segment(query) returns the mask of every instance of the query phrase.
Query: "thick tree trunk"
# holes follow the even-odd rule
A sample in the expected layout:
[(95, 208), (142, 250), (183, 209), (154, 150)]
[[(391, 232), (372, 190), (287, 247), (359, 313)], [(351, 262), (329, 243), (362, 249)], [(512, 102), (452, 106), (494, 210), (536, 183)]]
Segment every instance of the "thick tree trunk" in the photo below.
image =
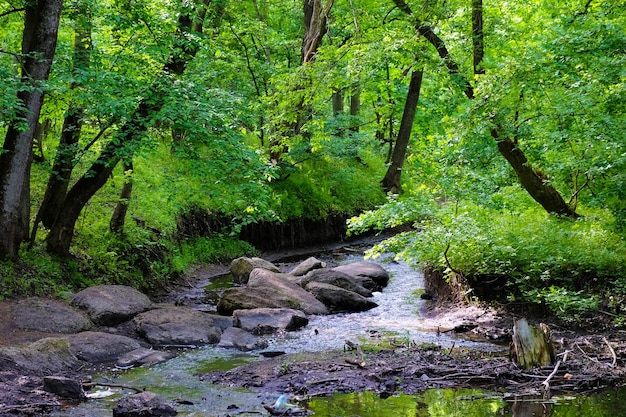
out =
[(381, 181), (383, 188), (386, 192), (398, 193), (400, 189), (401, 171), (405, 160), (417, 106), (421, 89), (423, 74), (423, 70), (414, 70), (412, 73), (402, 118), (392, 156), (391, 163), (382, 181)]
[[(66, 195), (75, 160), (78, 150), (78, 144), (83, 124), (84, 107), (71, 105), (66, 114), (52, 170), (42, 202), (37, 215), (37, 220), (41, 221), (44, 226), (48, 228), (52, 227), (61, 206)], [(80, 5), (77, 15), (74, 44), (73, 63), (73, 69), (74, 75), (89, 68), (91, 51), (91, 14), (86, 2)], [(76, 89), (83, 84), (74, 80), (69, 88)], [(37, 221), (33, 228), (37, 229)]]
[(123, 125), (115, 140), (110, 141), (105, 147), (98, 158), (89, 169), (74, 185), (68, 192), (57, 217), (46, 239), (48, 251), (62, 256), (68, 254), (73, 236), (75, 224), (82, 210), (94, 194), (106, 183), (114, 168), (123, 155), (132, 155), (134, 149), (141, 141), (151, 120), (162, 108), (169, 83), (172, 75), (181, 75), (198, 51), (199, 47), (197, 43), (189, 41), (187, 35), (191, 32), (202, 33), (202, 24), (206, 11), (206, 6), (211, 0), (203, 0), (196, 10), (196, 16), (184, 15), (179, 16), (180, 38), (163, 70), (163, 76), (152, 85), (147, 92), (145, 98), (140, 101), (131, 119)]
[(23, 107), (15, 119), (9, 124), (6, 135), (3, 150), (0, 154), (0, 259), (7, 255), (12, 258), (17, 258), (20, 245), (27, 237), (30, 208), (30, 170), (33, 154), (32, 150), (34, 133), (36, 129), (43, 100), (42, 82), (48, 78), (55, 51), (59, 23), (63, 0), (40, 0), (27, 3), (22, 45), (23, 58), (21, 87), (17, 97)]
[(329, 0), (325, 7), (322, 3), (322, 0), (304, 0), (304, 16), (305, 34), (303, 38), (301, 59), (301, 63), (304, 63), (313, 61), (325, 32), (326, 26), (327, 16), (333, 4), (333, 0)]

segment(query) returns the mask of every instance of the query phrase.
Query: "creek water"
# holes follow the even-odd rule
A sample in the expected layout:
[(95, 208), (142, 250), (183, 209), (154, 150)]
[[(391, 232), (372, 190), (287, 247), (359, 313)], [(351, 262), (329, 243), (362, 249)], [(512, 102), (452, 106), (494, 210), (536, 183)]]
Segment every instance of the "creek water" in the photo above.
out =
[[(498, 351), (503, 347), (437, 333), (428, 328), (418, 311), (423, 304), (418, 291), (423, 288), (423, 276), (403, 262), (397, 262), (389, 255), (376, 260), (391, 274), (390, 284), (373, 298), (380, 306), (367, 312), (310, 317), (309, 325), (299, 331), (268, 337), (269, 350), (291, 353), (309, 351), (324, 351), (343, 348), (346, 339), (361, 343), (375, 342), (382, 338), (394, 338), (419, 344), (431, 343), (446, 347), (466, 345), (479, 349)], [(317, 417), (432, 416), (528, 416), (532, 415), (589, 417), (626, 415), (626, 390), (602, 392), (589, 397), (559, 397), (547, 403), (468, 390), (429, 390), (419, 395), (397, 395), (383, 400), (372, 393), (343, 394), (325, 398), (315, 398), (298, 405), (315, 413)], [(249, 416), (268, 415), (262, 404), (273, 404), (280, 394), (262, 395), (250, 391), (203, 382), (198, 375), (214, 370), (227, 370), (251, 361), (264, 359), (257, 352), (247, 353), (209, 346), (184, 351), (174, 359), (151, 367), (112, 371), (94, 376), (95, 381), (138, 387), (161, 394), (174, 403), (181, 416)], [(130, 391), (120, 389), (103, 388), (90, 393), (97, 396), (84, 403), (55, 412), (52, 416), (83, 417), (110, 417), (115, 402)], [(187, 298), (203, 299), (205, 292), (218, 291), (233, 284), (227, 276), (209, 276), (183, 295)], [(321, 256), (331, 265), (363, 261), (362, 255), (341, 253)], [(211, 309), (211, 305), (198, 302), (197, 307), (204, 310)]]

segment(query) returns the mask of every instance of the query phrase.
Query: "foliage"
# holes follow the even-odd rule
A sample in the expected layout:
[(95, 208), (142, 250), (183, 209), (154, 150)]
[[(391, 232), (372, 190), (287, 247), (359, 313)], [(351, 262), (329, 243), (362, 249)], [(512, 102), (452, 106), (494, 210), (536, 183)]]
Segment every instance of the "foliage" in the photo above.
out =
[[(585, 217), (575, 220), (559, 218), (545, 214), (533, 206), (519, 211), (496, 205), (491, 207), (462, 201), (457, 204), (447, 204), (427, 218), (417, 222), (420, 231), (406, 232), (385, 241), (372, 250), (371, 256), (384, 251), (392, 251), (413, 264), (427, 265), (448, 273), (460, 272), (475, 286), (489, 288), (487, 283), (499, 277), (505, 281), (505, 294), (491, 293), (488, 298), (496, 299), (508, 294), (508, 300), (520, 300), (545, 304), (563, 317), (577, 317), (584, 311), (598, 307), (599, 298), (588, 295), (599, 290), (602, 294), (623, 293), (626, 289), (620, 277), (626, 272), (623, 260), (626, 255), (626, 241), (611, 228), (612, 218), (611, 213), (591, 211)], [(494, 202), (519, 199), (520, 195), (500, 195), (493, 198)], [(393, 207), (388, 211), (382, 210), (391, 218), (400, 216)]]

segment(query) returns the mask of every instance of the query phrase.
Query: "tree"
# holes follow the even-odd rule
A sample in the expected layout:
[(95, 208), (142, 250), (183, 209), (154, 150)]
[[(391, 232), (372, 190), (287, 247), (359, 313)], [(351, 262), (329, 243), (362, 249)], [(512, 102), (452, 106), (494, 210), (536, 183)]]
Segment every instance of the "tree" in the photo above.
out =
[[(546, 180), (540, 171), (533, 169), (524, 153), (515, 139), (510, 138), (505, 129), (501, 126), (491, 129), (491, 135), (498, 145), (498, 149), (502, 155), (509, 163), (518, 177), (521, 184), (531, 196), (536, 201), (548, 212), (567, 216), (576, 217), (576, 212), (565, 201), (561, 195), (551, 183)], [(433, 28), (417, 19), (414, 23), (415, 30), (428, 41), (436, 50), (438, 54), (444, 62), (450, 74), (462, 87), (465, 95), (471, 100), (475, 100), (475, 93), (472, 84), (461, 74), (460, 67), (453, 58), (441, 37), (436, 34)], [(474, 60), (481, 58), (484, 47), (482, 43), (482, 24), (480, 23), (482, 14), (479, 3), (475, 0), (473, 14), (473, 28)], [(393, 0), (397, 7), (407, 15), (413, 15), (413, 11), (404, 0)], [(481, 72), (480, 62), (475, 62), (475, 71)]]
[(9, 124), (0, 158), (0, 256), (17, 257), (20, 245), (27, 237), (30, 217), (30, 168), (33, 156), (33, 140), (43, 102), (44, 94), (42, 82), (48, 79), (55, 51), (62, 5), (62, 0), (39, 0), (26, 3), (21, 56), (21, 86), (17, 98), (21, 105), (19, 113)]
[(400, 190), (400, 183), (401, 173), (408, 147), (415, 117), (416, 110), (419, 99), (423, 75), (423, 70), (419, 69), (412, 72), (404, 110), (392, 155), (391, 162), (385, 175), (382, 181), (383, 189), (387, 192), (398, 193)]
[(220, 1), (214, 4), (211, 0), (203, 0), (196, 3), (184, 4), (178, 19), (178, 30), (176, 39), (168, 60), (165, 64), (158, 79), (149, 87), (130, 118), (119, 130), (113, 139), (106, 144), (97, 159), (83, 176), (81, 176), (68, 192), (46, 239), (47, 251), (64, 256), (68, 254), (73, 236), (75, 224), (83, 208), (94, 194), (106, 183), (114, 168), (120, 160), (132, 158), (133, 151), (142, 141), (150, 124), (165, 103), (168, 89), (177, 76), (183, 74), (187, 66), (200, 49), (201, 44), (197, 38), (202, 33), (204, 20), (210, 5), (217, 10), (224, 8)]

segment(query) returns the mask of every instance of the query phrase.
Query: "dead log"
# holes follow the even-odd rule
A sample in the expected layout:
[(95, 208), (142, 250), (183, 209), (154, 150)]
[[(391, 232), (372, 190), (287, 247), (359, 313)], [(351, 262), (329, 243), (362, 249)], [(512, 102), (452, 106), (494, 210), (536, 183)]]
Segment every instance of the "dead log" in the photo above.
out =
[(511, 359), (520, 366), (526, 369), (550, 365), (554, 363), (555, 357), (554, 348), (550, 336), (550, 328), (542, 322), (539, 327), (529, 325), (526, 319), (523, 318), (515, 321), (513, 328), (513, 340), (511, 344)]

